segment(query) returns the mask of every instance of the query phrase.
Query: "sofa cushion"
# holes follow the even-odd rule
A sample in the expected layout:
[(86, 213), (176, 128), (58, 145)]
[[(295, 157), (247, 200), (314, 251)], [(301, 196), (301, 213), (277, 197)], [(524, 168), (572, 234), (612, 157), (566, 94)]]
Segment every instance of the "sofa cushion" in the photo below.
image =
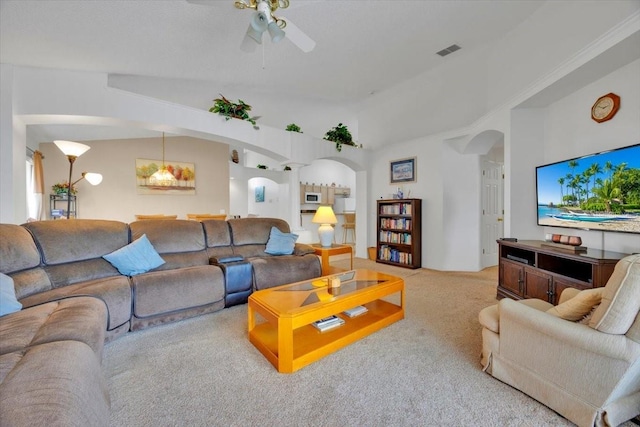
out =
[[(23, 224), (23, 226), (30, 231), (41, 251), (44, 264), (49, 265), (55, 265), (99, 258), (124, 246), (129, 243), (129, 230), (127, 224), (117, 221), (80, 219), (61, 221), (40, 221)], [(114, 269), (112, 274), (118, 274)]]
[(22, 308), (22, 304), (18, 302), (16, 297), (13, 279), (9, 276), (5, 275), (4, 273), (0, 273), (0, 317), (18, 311)]
[(249, 259), (253, 267), (254, 275), (254, 284), (255, 290), (259, 290), (310, 279), (321, 276), (321, 267), (320, 262), (317, 256), (309, 254), (302, 256), (289, 255), (279, 256), (264, 256)]
[(131, 234), (131, 239), (134, 240), (146, 234), (155, 249), (159, 254), (203, 251), (206, 249), (204, 232), (202, 224), (198, 221), (186, 220), (144, 220), (134, 222), (130, 224)]
[(35, 294), (20, 300), (24, 307), (36, 306), (47, 302), (81, 296), (91, 296), (103, 301), (107, 305), (109, 322), (106, 329), (110, 331), (115, 329), (125, 324), (130, 320), (132, 303), (131, 288), (130, 282), (128, 277), (119, 275), (119, 276), (83, 282)]
[(566, 320), (573, 321), (579, 321), (591, 312), (593, 308), (600, 303), (604, 289), (605, 288), (594, 288), (580, 291), (576, 296), (546, 311), (547, 313)]
[(0, 224), (0, 255), (0, 272), (7, 274), (40, 266), (41, 257), (35, 242), (29, 231), (19, 225), (11, 224)]
[(640, 310), (640, 254), (626, 256), (618, 262), (604, 289), (600, 306), (595, 310), (590, 321), (589, 326), (602, 332), (613, 334), (625, 334), (631, 326)]
[(213, 220), (205, 220), (201, 222), (205, 232), (206, 240), (206, 244), (207, 248), (226, 246), (231, 246), (231, 236), (229, 226), (227, 221)]
[(0, 387), (0, 412), (2, 419), (0, 424), (15, 426), (35, 426), (96, 427), (109, 425), (109, 391), (101, 370), (100, 361), (89, 346), (80, 341), (56, 341), (30, 347), (20, 352), (0, 356), (0, 369), (8, 369)]
[(231, 230), (232, 241), (234, 246), (251, 245), (266, 245), (269, 239), (272, 227), (276, 227), (281, 231), (285, 233), (290, 232), (290, 228), (287, 222), (281, 219), (273, 218), (245, 218), (241, 219), (230, 219), (227, 221)]
[(209, 304), (224, 300), (224, 277), (220, 268), (212, 265), (205, 265), (165, 271), (155, 271), (132, 277), (134, 305), (134, 314), (138, 319)]
[(8, 315), (0, 319), (0, 354), (4, 354), (23, 351), (27, 348), (55, 341), (77, 341), (88, 345), (94, 352), (97, 358), (101, 359), (107, 323), (107, 310), (104, 302), (96, 298), (88, 297), (74, 297), (27, 308), (19, 312)]
[(121, 274), (131, 276), (147, 272), (165, 263), (165, 262), (156, 251), (144, 233), (143, 235), (131, 243), (109, 254), (105, 254), (103, 257), (118, 269)]
[(292, 233), (283, 233), (276, 227), (271, 227), (270, 236), (267, 242), (265, 252), (271, 255), (291, 255), (294, 251), (295, 243), (299, 235)]

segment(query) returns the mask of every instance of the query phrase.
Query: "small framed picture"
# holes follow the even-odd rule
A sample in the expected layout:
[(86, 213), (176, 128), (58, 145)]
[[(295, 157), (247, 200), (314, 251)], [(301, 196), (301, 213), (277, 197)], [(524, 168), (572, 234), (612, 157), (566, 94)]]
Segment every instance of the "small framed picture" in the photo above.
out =
[(264, 202), (265, 198), (265, 186), (257, 186), (259, 187), (255, 187), (255, 202), (261, 203), (259, 202)]
[(414, 158), (410, 158), (392, 161), (390, 163), (390, 184), (401, 183), (416, 182), (416, 157), (412, 157)]

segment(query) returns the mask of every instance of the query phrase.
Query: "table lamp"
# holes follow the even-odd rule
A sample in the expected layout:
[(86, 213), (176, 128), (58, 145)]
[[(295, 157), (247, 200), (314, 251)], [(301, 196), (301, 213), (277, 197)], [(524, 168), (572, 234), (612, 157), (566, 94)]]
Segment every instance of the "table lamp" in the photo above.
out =
[(331, 247), (333, 241), (334, 229), (331, 224), (337, 224), (337, 219), (331, 207), (332, 206), (320, 206), (317, 210), (312, 220), (313, 223), (321, 224), (318, 230), (321, 247)]

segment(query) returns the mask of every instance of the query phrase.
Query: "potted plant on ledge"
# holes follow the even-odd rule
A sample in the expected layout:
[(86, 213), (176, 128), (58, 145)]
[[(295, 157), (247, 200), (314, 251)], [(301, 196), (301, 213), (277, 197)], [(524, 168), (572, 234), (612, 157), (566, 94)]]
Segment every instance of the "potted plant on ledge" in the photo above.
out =
[(336, 143), (336, 150), (341, 153), (342, 145), (344, 144), (356, 147), (359, 146), (353, 142), (351, 133), (349, 131), (346, 125), (339, 123), (337, 126), (326, 132), (324, 139), (331, 141)]
[(248, 113), (252, 108), (250, 105), (241, 100), (236, 103), (232, 102), (220, 94), (220, 98), (213, 99), (214, 104), (209, 110), (209, 112), (220, 114), (225, 117), (225, 121), (231, 118), (235, 118), (248, 121), (253, 124), (255, 129), (258, 129), (256, 122), (259, 116), (250, 117)]

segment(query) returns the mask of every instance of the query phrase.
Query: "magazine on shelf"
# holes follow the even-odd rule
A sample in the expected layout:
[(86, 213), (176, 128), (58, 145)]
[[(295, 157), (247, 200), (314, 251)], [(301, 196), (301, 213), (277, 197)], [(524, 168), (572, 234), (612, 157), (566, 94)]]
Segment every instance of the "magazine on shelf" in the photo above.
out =
[(311, 324), (322, 332), (340, 326), (346, 322), (337, 316), (333, 315), (319, 320)]
[(367, 312), (369, 310), (364, 306), (360, 305), (344, 311), (344, 314), (351, 318), (356, 317), (363, 314)]

